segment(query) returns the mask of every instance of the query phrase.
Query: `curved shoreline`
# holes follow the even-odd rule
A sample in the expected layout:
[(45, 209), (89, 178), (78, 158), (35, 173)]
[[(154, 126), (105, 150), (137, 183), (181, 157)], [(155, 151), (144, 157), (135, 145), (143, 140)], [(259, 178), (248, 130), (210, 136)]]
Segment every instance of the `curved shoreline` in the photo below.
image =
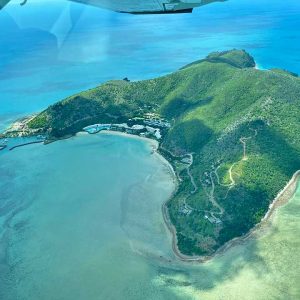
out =
[[(214, 258), (219, 255), (221, 255), (231, 248), (244, 242), (256, 234), (267, 225), (269, 220), (273, 217), (277, 209), (288, 202), (294, 195), (300, 179), (300, 169), (295, 172), (290, 180), (283, 189), (279, 192), (275, 198), (270, 204), (267, 212), (260, 222), (255, 225), (249, 232), (242, 236), (231, 239), (223, 245), (214, 253), (208, 256), (191, 256), (183, 254), (178, 248), (177, 239), (176, 228), (171, 221), (168, 212), (167, 204), (174, 196), (177, 191), (179, 185), (178, 178), (174, 169), (170, 162), (162, 155), (157, 151), (159, 148), (159, 142), (153, 139), (141, 137), (140, 136), (119, 132), (107, 131), (107, 134), (112, 134), (144, 140), (152, 145), (154, 152), (158, 159), (169, 168), (175, 187), (175, 188), (172, 194), (162, 205), (162, 213), (165, 224), (172, 237), (172, 250), (176, 257), (182, 261), (191, 263), (193, 262), (204, 263)], [(155, 147), (153, 147), (154, 143)]]
[[(95, 134), (100, 134), (113, 135), (122, 136), (123, 137), (136, 139), (143, 140), (146, 142), (151, 145), (153, 151), (157, 151), (159, 146), (159, 142), (153, 139), (147, 138), (148, 137), (143, 137), (136, 135), (123, 132), (108, 130), (104, 130)], [(80, 134), (90, 134), (85, 132), (84, 132), (80, 132)]]
[[(177, 191), (179, 183), (178, 178), (174, 169), (170, 162), (162, 155), (157, 151), (159, 147), (159, 143), (155, 140), (132, 135), (131, 136), (138, 138), (144, 139), (148, 142), (153, 141), (157, 143), (157, 147), (158, 148), (154, 149), (157, 156), (163, 163), (167, 165), (173, 178), (175, 184), (175, 188), (172, 194), (162, 205), (162, 213), (165, 224), (170, 233), (172, 237), (172, 249), (176, 257), (182, 261), (191, 263), (193, 262), (204, 263), (214, 258), (219, 255), (221, 255), (231, 248), (244, 242), (256, 234), (267, 225), (269, 220), (273, 217), (277, 209), (288, 202), (294, 195), (300, 180), (300, 169), (295, 172), (290, 180), (283, 189), (279, 192), (275, 198), (270, 204), (268, 210), (265, 215), (260, 222), (255, 225), (249, 232), (242, 236), (231, 239), (215, 251), (212, 255), (204, 256), (192, 256), (186, 255), (181, 252), (178, 247), (177, 234), (176, 228), (170, 219), (167, 204), (174, 196)], [(123, 135), (127, 136), (131, 134), (123, 133)]]
[[(277, 208), (287, 203), (291, 199), (295, 192), (298, 185), (298, 181), (300, 180), (300, 170), (295, 172), (290, 180), (270, 204), (267, 212), (261, 221), (252, 228), (249, 232), (242, 236), (232, 239), (227, 242), (211, 255), (207, 256), (191, 256), (183, 254), (179, 249), (177, 243), (177, 235), (176, 229), (169, 217), (167, 204), (174, 196), (177, 191), (179, 185), (178, 178), (174, 169), (170, 162), (162, 155), (158, 152), (159, 146), (159, 141), (150, 138), (142, 137), (137, 135), (121, 132), (108, 130), (104, 130), (96, 134), (116, 135), (128, 138), (143, 140), (149, 144), (152, 149), (154, 154), (161, 162), (167, 166), (172, 175), (172, 179), (175, 185), (175, 188), (172, 194), (162, 205), (162, 214), (165, 225), (171, 235), (173, 252), (180, 261), (191, 263), (204, 263), (220, 255), (224, 254), (227, 250), (244, 242), (259, 232), (268, 222), (277, 210)], [(89, 134), (84, 132), (78, 132), (75, 136), (79, 134)]]
[[(265, 226), (277, 210), (277, 208), (287, 203), (293, 196), (297, 188), (300, 178), (300, 170), (295, 172), (290, 180), (270, 204), (267, 212), (260, 222), (253, 227), (249, 232), (242, 236), (230, 240), (223, 245), (211, 255), (207, 256), (191, 256), (181, 253), (178, 247), (176, 228), (170, 220), (167, 204), (174, 196), (177, 191), (179, 185), (178, 178), (174, 169), (170, 162), (161, 154), (158, 151), (159, 147), (159, 143), (157, 140), (136, 135), (117, 131), (105, 130), (96, 134), (115, 135), (135, 139), (143, 140), (151, 146), (154, 155), (167, 167), (172, 175), (172, 179), (175, 185), (175, 188), (172, 194), (162, 205), (162, 214), (165, 225), (171, 235), (173, 252), (178, 259), (184, 262), (193, 263), (191, 262), (200, 263), (204, 263), (224, 253), (231, 248), (244, 242), (255, 235), (257, 233)], [(56, 140), (62, 140), (81, 135), (90, 135), (88, 133), (80, 131), (73, 136), (67, 136), (61, 139)], [(57, 141), (54, 140), (44, 144), (46, 144)]]
[[(177, 243), (177, 238), (176, 229), (170, 219), (167, 207), (167, 203), (171, 200), (173, 196), (172, 196), (163, 204), (162, 209), (163, 217), (167, 227), (172, 235), (172, 248), (177, 258), (185, 262), (194, 262), (203, 263), (208, 261), (218, 256), (224, 254), (228, 250), (233, 247), (241, 244), (256, 234), (267, 225), (269, 220), (273, 217), (278, 208), (287, 203), (294, 195), (299, 183), (300, 177), (300, 170), (295, 172), (290, 180), (282, 190), (278, 194), (269, 206), (269, 208), (263, 219), (257, 224), (246, 234), (228, 241), (216, 251), (216, 252), (209, 256), (190, 256), (182, 254), (179, 249)], [(169, 164), (172, 169), (174, 168)], [(175, 189), (174, 193), (177, 191)]]

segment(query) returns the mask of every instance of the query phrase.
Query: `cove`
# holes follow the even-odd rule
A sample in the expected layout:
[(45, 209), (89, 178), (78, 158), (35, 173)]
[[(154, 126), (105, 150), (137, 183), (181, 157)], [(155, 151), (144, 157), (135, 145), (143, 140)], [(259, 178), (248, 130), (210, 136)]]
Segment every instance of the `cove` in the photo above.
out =
[(171, 195), (175, 187), (169, 168), (157, 156), (152, 154), (151, 144), (140, 139), (108, 134), (80, 135), (76, 137), (46, 145), (31, 145), (0, 154), (0, 299), (144, 299), (297, 299), (300, 294), (297, 284), (299, 280), (299, 263), (300, 195), (299, 189), (289, 203), (277, 210), (267, 227), (252, 238), (204, 264), (180, 262), (172, 253), (171, 237), (163, 221), (161, 206)]

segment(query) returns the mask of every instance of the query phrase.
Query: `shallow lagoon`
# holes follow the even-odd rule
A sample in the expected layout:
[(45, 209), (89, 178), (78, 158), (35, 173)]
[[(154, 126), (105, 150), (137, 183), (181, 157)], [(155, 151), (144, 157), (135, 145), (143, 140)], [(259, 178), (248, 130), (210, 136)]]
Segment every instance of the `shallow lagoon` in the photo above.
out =
[(300, 295), (298, 284), (300, 280), (299, 270), (300, 224), (300, 190), (288, 204), (280, 209), (265, 232), (203, 265), (183, 263), (177, 260), (172, 253), (170, 236), (163, 222), (160, 205), (171, 195), (174, 186), (169, 168), (155, 155), (151, 155), (151, 146), (142, 140), (113, 135), (100, 134), (96, 135), (85, 135), (45, 146), (33, 145), (0, 154), (0, 186), (1, 190), (0, 215), (1, 236), (0, 253), (0, 299), (8, 299), (142, 299), (297, 299)]

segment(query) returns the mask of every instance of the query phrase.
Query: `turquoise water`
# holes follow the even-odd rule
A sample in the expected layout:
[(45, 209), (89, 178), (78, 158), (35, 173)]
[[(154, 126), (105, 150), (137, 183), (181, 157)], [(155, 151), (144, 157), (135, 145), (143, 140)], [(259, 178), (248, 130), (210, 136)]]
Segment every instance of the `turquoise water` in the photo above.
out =
[(82, 5), (63, 0), (45, 0), (41, 1), (30, 1), (24, 6), (19, 6), (19, 1), (15, 1), (0, 12), (0, 28), (4, 28), (0, 33), (0, 129), (6, 126), (14, 116), (39, 111), (52, 103), (72, 94), (97, 85), (107, 80), (128, 77), (135, 80), (159, 76), (176, 70), (186, 64), (205, 56), (211, 51), (242, 48), (250, 52), (262, 68), (279, 67), (300, 73), (299, 53), (300, 49), (300, 2), (296, 0), (230, 0), (226, 2), (211, 4), (195, 10), (193, 14), (185, 15), (159, 15), (137, 16), (116, 13)]
[(79, 138), (58, 142), (47, 146), (33, 145), (7, 152), (0, 156), (1, 196), (0, 291), (0, 299), (123, 299), (122, 295), (127, 295), (139, 300), (143, 294), (150, 298), (156, 294), (153, 286), (147, 284), (148, 277), (156, 269), (147, 261), (153, 258), (153, 264), (164, 253), (172, 257), (170, 243), (161, 215), (161, 205), (170, 195), (174, 187), (166, 166), (151, 153), (151, 147), (140, 140), (104, 135), (90, 136), (84, 135)]
[(174, 187), (169, 168), (156, 156), (151, 154), (151, 146), (142, 140), (106, 134), (85, 135), (47, 145), (33, 145), (0, 154), (1, 223), (0, 238), (0, 299), (10, 300), (21, 299), (27, 300), (44, 299), (179, 299), (299, 299), (300, 241), (300, 189), (288, 204), (280, 209), (264, 232), (243, 244), (232, 248), (223, 255), (203, 265), (182, 263), (175, 258), (172, 252), (170, 236), (163, 222), (160, 205), (172, 194)]
[[(170, 237), (162, 221), (161, 204), (171, 195), (173, 184), (168, 169), (158, 158), (150, 154), (150, 147), (142, 141), (107, 135), (82, 136), (46, 146), (34, 145), (0, 153), (0, 300), (71, 299), (246, 299), (299, 299), (300, 189), (294, 198), (280, 210), (264, 234), (228, 251), (205, 265), (192, 265), (178, 262), (172, 253)], [(173, 71), (185, 64), (205, 56), (212, 51), (243, 47), (254, 56), (259, 65), (264, 68), (279, 67), (300, 73), (299, 53), (300, 49), (300, 2), (296, 0), (231, 0), (202, 7), (190, 15), (150, 16), (137, 16), (118, 14), (61, 0), (30, 1), (22, 8), (17, 0), (0, 12), (0, 131), (17, 117), (40, 110), (60, 99), (108, 80), (128, 77), (135, 80), (159, 76)], [(9, 140), (10, 147), (20, 141)]]

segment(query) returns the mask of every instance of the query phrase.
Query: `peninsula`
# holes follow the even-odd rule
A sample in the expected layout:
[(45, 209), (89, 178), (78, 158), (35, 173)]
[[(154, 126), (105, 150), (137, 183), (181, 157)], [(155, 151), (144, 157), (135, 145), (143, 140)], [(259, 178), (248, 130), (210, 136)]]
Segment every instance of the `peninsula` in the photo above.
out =
[(230, 240), (245, 235), (264, 218), (271, 203), (291, 179), (296, 171), (300, 169), (300, 80), (297, 75), (284, 70), (258, 70), (253, 58), (244, 51), (233, 50), (211, 53), (204, 59), (194, 62), (171, 74), (155, 79), (133, 82), (126, 80), (110, 81), (95, 88), (70, 97), (51, 106), (39, 114), (29, 118), (19, 126), (8, 131), (5, 136), (27, 135), (38, 134), (46, 137), (47, 142), (71, 136), (84, 129), (91, 133), (109, 129), (155, 138), (160, 142), (158, 151), (172, 164), (178, 179), (178, 188), (166, 205), (167, 218), (174, 225), (176, 237), (176, 246), (182, 254), (190, 256), (210, 256)]

